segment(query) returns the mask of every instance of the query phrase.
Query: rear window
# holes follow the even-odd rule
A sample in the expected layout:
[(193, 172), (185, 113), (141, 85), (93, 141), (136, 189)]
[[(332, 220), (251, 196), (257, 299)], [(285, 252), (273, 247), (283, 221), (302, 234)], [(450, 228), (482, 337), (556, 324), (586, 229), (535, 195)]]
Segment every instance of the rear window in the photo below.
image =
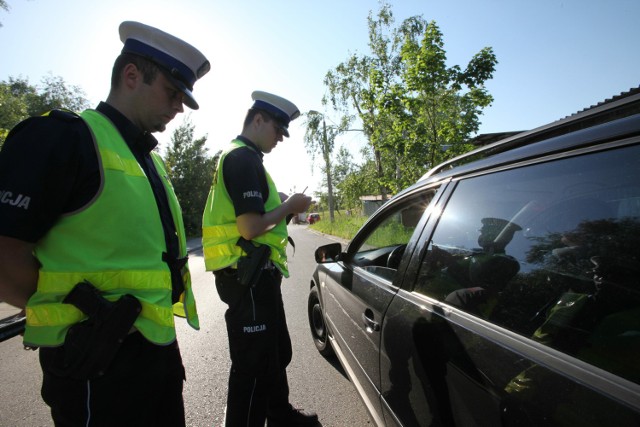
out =
[(416, 291), (521, 334), (640, 384), (640, 180), (640, 147), (634, 146), (614, 150), (578, 156), (462, 180), (458, 184), (441, 216), (420, 269)]

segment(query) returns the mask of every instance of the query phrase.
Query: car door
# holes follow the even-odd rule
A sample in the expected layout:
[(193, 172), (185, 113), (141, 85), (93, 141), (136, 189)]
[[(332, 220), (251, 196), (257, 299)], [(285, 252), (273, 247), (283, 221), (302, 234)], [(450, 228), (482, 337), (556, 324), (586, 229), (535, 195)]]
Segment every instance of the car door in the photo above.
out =
[(640, 281), (640, 145), (619, 147), (613, 144), (606, 150), (594, 149), (541, 160), (454, 180), (455, 189), (440, 210), (441, 216), (428, 223), (410, 261), (417, 269), (394, 297), (385, 315), (381, 361), (381, 390), (385, 411), (394, 415), (402, 426), (630, 426), (640, 426)]
[(379, 401), (379, 363), (380, 333), (384, 314), (389, 303), (398, 290), (399, 270), (408, 243), (418, 227), (432, 195), (414, 194), (391, 202), (373, 216), (354, 238), (342, 260), (327, 271), (322, 287), (325, 317), (337, 345), (338, 355), (372, 415), (378, 425), (384, 425)]

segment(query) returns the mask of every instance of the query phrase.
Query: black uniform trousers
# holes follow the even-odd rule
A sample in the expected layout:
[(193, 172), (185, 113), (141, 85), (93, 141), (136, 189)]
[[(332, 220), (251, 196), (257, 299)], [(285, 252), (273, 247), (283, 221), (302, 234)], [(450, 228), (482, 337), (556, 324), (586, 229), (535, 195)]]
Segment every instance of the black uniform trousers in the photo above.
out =
[(40, 361), (43, 371), (43, 380), (41, 392), (44, 402), (51, 407), (51, 415), (56, 427), (76, 427), (151, 426), (181, 427), (185, 426), (185, 415), (182, 391), (185, 373), (177, 341), (167, 346), (159, 346), (148, 341), (137, 331), (127, 336), (104, 375), (95, 379), (81, 380), (58, 376), (50, 369), (53, 359), (55, 348), (40, 348)]
[(257, 283), (253, 288), (239, 284), (236, 270), (230, 268), (214, 272), (217, 291), (222, 301), (228, 305), (225, 317), (229, 342), (231, 365), (228, 388), (226, 419), (226, 427), (247, 426), (263, 427), (267, 418), (290, 412), (289, 400), (289, 390), (286, 369), (292, 358), (292, 348), (283, 305), (281, 290), (282, 275), (277, 269), (263, 270)]

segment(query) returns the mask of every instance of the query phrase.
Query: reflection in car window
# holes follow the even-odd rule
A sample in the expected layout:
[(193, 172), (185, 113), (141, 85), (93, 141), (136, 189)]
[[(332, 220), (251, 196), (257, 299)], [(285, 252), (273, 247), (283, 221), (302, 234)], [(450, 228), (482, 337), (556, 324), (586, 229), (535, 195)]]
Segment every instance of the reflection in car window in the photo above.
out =
[(397, 208), (386, 213), (384, 218), (374, 228), (369, 231), (367, 236), (357, 250), (354, 256), (354, 263), (372, 273), (391, 281), (395, 275), (407, 245), (417, 225), (433, 196), (434, 191), (432, 190), (411, 199), (407, 203), (398, 204)]
[(580, 156), (467, 179), (459, 182), (437, 225), (420, 270), (416, 291), (507, 328), (640, 384), (640, 274), (640, 150), (637, 146), (622, 149)]

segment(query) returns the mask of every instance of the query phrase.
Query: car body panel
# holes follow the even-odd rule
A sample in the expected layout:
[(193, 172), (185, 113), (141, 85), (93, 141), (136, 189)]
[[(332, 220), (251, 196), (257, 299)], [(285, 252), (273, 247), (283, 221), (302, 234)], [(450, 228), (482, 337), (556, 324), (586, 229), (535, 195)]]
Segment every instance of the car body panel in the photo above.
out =
[[(631, 106), (614, 104), (608, 123), (596, 123), (608, 108), (599, 108), (508, 140), (487, 149), (488, 157), (432, 174), (389, 200), (366, 222), (344, 252), (332, 261), (321, 258), (313, 278), (320, 287), (322, 309), (332, 335), (332, 344), (378, 426), (638, 426), (640, 420), (640, 273), (640, 113), (619, 119), (615, 113), (631, 114), (640, 108), (640, 98), (635, 94)], [(367, 245), (370, 237), (392, 217), (405, 224), (404, 208), (422, 196), (430, 201), (406, 241), (399, 264), (388, 264), (399, 246)], [(480, 306), (460, 305), (473, 301), (478, 295), (486, 296)], [(502, 229), (487, 239), (484, 227)], [(497, 287), (491, 300), (491, 286)]]
[[(339, 351), (352, 371), (354, 382), (357, 382), (367, 396), (377, 396), (379, 387), (379, 362), (380, 330), (383, 314), (386, 308), (396, 291), (389, 283), (379, 279), (360, 268), (351, 269), (347, 268), (339, 271), (329, 270), (321, 286), (326, 320)], [(370, 412), (377, 414), (381, 412), (379, 398), (373, 398), (368, 402)]]
[[(385, 420), (400, 419), (387, 425), (418, 426), (442, 425), (483, 426), (503, 426), (575, 425), (598, 426), (602, 425), (631, 426), (638, 422), (638, 385), (621, 379), (578, 360), (544, 347), (523, 337), (481, 322), (466, 313), (458, 311), (417, 294), (401, 290), (391, 304), (384, 321), (381, 363), (383, 408)], [(544, 378), (544, 382), (528, 383), (522, 373), (536, 371), (538, 377)], [(544, 393), (534, 387), (544, 387)], [(611, 399), (603, 399), (602, 395), (608, 395)]]

